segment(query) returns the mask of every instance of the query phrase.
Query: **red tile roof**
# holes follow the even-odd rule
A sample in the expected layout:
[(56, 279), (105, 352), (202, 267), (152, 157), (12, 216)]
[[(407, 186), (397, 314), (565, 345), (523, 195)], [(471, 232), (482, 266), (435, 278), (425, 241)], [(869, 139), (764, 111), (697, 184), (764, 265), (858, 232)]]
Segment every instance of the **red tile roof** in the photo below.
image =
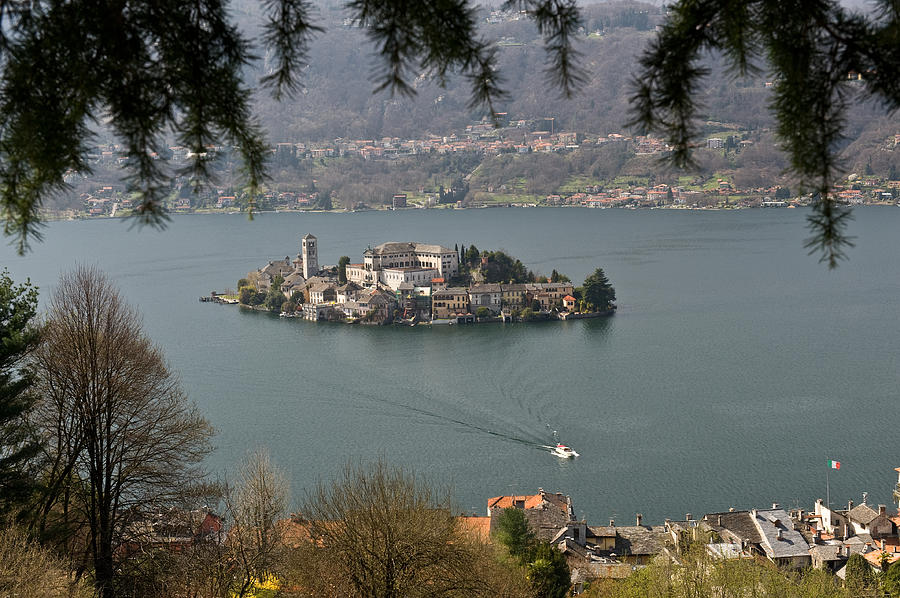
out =
[(490, 542), (490, 524), (491, 518), (486, 516), (461, 516), (456, 518), (462, 530), (467, 533), (471, 533), (476, 538), (483, 541)]
[(535, 495), (525, 495), (503, 496), (493, 497), (488, 500), (488, 509), (497, 508), (506, 508), (516, 506), (516, 502), (524, 502), (524, 509), (537, 508), (542, 502), (540, 493)]

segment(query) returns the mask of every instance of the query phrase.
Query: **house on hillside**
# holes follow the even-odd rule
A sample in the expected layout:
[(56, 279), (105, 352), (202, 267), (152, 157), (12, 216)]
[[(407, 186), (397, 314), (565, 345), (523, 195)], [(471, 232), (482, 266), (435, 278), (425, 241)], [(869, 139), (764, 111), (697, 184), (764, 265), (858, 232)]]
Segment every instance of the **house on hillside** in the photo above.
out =
[(116, 550), (118, 554), (125, 557), (149, 550), (165, 550), (173, 552), (180, 552), (198, 543), (211, 543), (221, 545), (226, 541), (226, 535), (222, 518), (206, 508), (193, 510), (171, 508), (163, 511), (135, 514), (126, 525), (122, 535), (123, 541)]
[(488, 516), (491, 517), (491, 533), (495, 531), (497, 516), (503, 509), (511, 507), (523, 510), (530, 527), (539, 539), (548, 541), (554, 537), (559, 530), (575, 519), (571, 498), (560, 493), (547, 493), (540, 487), (537, 494), (531, 495), (515, 495), (494, 497), (488, 500), (487, 509)]
[(707, 514), (703, 519), (706, 528), (714, 532), (725, 541), (740, 544), (741, 549), (765, 556), (774, 563), (784, 567), (802, 569), (811, 565), (810, 546), (799, 531), (795, 530), (790, 516), (775, 503), (772, 509), (728, 512)]
[(853, 508), (847, 514), (847, 518), (855, 535), (868, 534), (873, 538), (881, 538), (889, 536), (895, 536), (897, 532), (896, 528), (887, 512), (887, 507), (883, 504), (879, 505), (874, 509), (864, 502)]

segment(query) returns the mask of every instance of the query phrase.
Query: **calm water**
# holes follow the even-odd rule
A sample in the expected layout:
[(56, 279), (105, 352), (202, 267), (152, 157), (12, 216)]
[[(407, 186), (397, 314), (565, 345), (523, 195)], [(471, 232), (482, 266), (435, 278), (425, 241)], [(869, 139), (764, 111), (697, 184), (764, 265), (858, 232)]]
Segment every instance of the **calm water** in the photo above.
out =
[[(377, 212), (349, 214), (267, 214), (250, 223), (241, 216), (177, 216), (166, 231), (134, 230), (120, 221), (58, 222), (47, 227), (46, 240), (23, 259), (2, 246), (0, 260), (18, 280), (29, 276), (48, 294), (59, 274), (77, 262), (99, 264), (143, 312), (146, 330), (163, 348), (191, 394), (220, 432), (210, 466), (218, 472), (234, 464), (250, 446), (266, 445), (291, 478), (296, 494), (336, 471), (347, 459), (383, 456), (452, 486), (459, 509), (484, 511), (488, 496), (546, 488), (572, 494), (577, 512), (595, 522), (630, 522), (638, 511), (648, 520), (776, 503), (809, 507), (825, 492), (826, 459), (840, 459), (843, 469), (830, 475), (832, 502), (843, 502), (869, 490), (872, 502), (888, 502), (896, 478), (900, 376), (900, 210), (893, 208), (858, 209), (852, 231), (858, 238), (849, 263), (830, 273), (802, 250), (803, 210), (702, 212), (542, 209)], [(320, 239), (320, 263), (333, 264), (342, 254), (358, 261), (365, 246), (397, 239), (506, 249), (536, 271), (560, 270), (578, 281), (601, 265), (616, 287), (621, 310), (611, 319), (557, 323), (439, 328), (372, 328), (290, 321), (197, 301), (199, 295), (233, 286), (239, 277), (270, 259), (297, 254), (300, 236), (309, 231)], [(535, 446), (551, 440), (548, 424), (583, 456), (565, 463)]]

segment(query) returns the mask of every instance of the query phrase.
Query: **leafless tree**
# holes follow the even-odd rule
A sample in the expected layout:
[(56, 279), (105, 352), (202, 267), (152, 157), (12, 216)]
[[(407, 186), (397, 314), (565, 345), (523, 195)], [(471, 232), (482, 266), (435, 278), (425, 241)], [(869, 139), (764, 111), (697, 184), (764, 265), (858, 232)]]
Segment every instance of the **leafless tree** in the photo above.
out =
[(298, 577), (297, 584), (308, 596), (338, 596), (380, 598), (413, 598), (419, 596), (528, 596), (521, 577), (498, 563), (489, 547), (464, 532), (451, 512), (448, 499), (440, 499), (430, 487), (406, 471), (379, 461), (371, 466), (347, 465), (334, 482), (319, 485), (306, 499), (302, 512), (310, 540), (297, 549), (295, 572)]
[(137, 311), (127, 305), (106, 276), (93, 267), (81, 266), (63, 276), (49, 304), (45, 335), (34, 357), (43, 403), (39, 409), (39, 422), (46, 435), (49, 466), (46, 483), (48, 489), (38, 512), (42, 530), (48, 521), (60, 520), (69, 525), (82, 524), (86, 564), (92, 569), (97, 591), (104, 598), (113, 597), (117, 552), (129, 515), (175, 502), (191, 484), (204, 478), (199, 463), (209, 451), (212, 428), (186, 396), (160, 351), (144, 334)]
[(266, 450), (259, 448), (248, 454), (241, 467), (236, 486), (226, 494), (227, 511), (233, 522), (229, 533), (228, 544), (235, 569), (236, 586), (233, 590), (233, 596), (244, 597), (257, 580), (279, 573), (285, 550), (278, 522), (286, 513), (289, 492), (287, 482), (283, 474), (274, 467)]

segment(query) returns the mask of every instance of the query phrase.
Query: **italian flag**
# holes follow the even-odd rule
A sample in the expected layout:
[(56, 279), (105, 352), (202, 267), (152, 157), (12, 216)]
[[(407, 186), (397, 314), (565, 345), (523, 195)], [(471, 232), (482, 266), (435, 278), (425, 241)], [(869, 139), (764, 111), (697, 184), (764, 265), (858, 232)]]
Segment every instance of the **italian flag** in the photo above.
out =
[(839, 461), (830, 460), (829, 459), (828, 464), (831, 469), (834, 469), (839, 470), (841, 465)]

